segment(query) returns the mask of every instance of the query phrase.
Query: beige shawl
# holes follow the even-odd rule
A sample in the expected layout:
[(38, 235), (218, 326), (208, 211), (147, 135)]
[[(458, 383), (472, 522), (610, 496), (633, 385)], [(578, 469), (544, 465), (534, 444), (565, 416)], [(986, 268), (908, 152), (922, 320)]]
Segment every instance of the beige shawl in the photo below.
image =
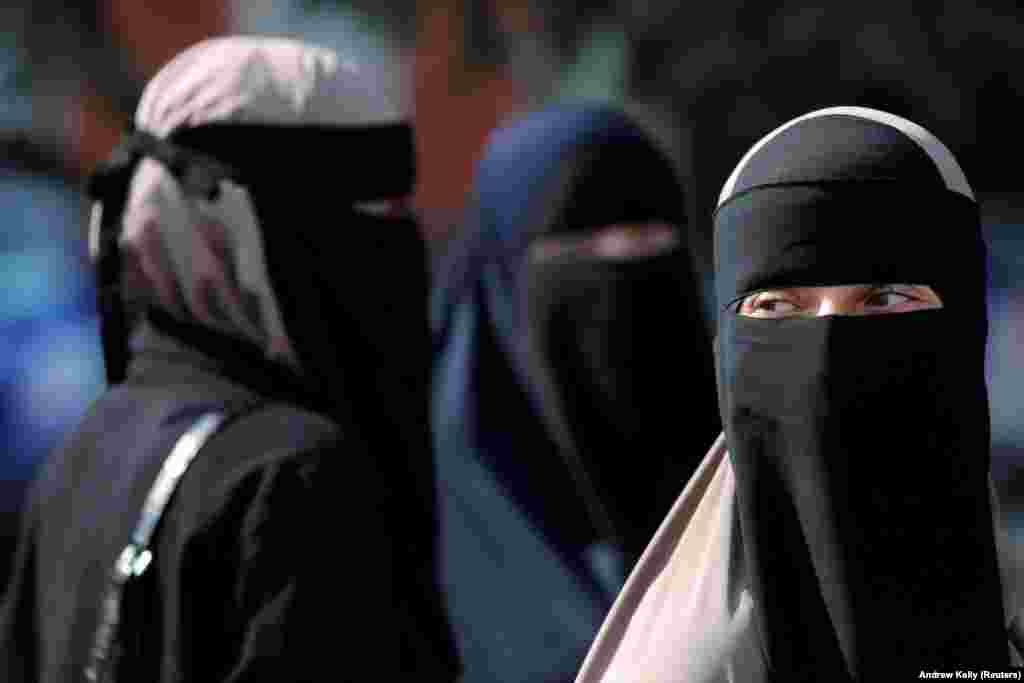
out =
[[(723, 435), (718, 438), (668, 515), (634, 569), (597, 636), (575, 683), (762, 683), (767, 677), (753, 617), (753, 598), (745, 587), (736, 496), (736, 483)], [(1000, 524), (995, 489), (991, 486), (996, 536), (1002, 562), (1004, 601), (1008, 616), (1016, 603), (1015, 586), (1006, 563), (1009, 541)], [(1013, 664), (1022, 665), (1021, 657), (1010, 647)], [(740, 580), (729, 581), (730, 574)]]

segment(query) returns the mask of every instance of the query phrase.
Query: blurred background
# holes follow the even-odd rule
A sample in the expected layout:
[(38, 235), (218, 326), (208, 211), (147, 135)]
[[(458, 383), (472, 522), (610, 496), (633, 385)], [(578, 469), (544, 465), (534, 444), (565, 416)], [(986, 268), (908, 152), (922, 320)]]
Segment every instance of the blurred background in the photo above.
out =
[(1019, 106), (1024, 87), (1018, 43), (1024, 43), (1024, 13), (1013, 0), (993, 0), (982, 8), (967, 0), (892, 0), (882, 3), (759, 2), (740, 0), (693, 3), (632, 0), (595, 5), (577, 0), (352, 0), (8, 0), (0, 10), (0, 406), (0, 585), (4, 585), (25, 487), (43, 458), (101, 391), (104, 382), (91, 275), (85, 244), (86, 207), (79, 189), (87, 173), (108, 153), (129, 120), (144, 83), (176, 52), (205, 37), (232, 32), (296, 36), (330, 46), (364, 64), (416, 119), (421, 169), (416, 202), (428, 237), (439, 254), (456, 233), (476, 160), (490, 130), (507, 119), (558, 97), (616, 102), (651, 129), (677, 164), (689, 193), (685, 200), (696, 227), (698, 271), (710, 277), (710, 213), (725, 177), (749, 145), (777, 124), (812, 109), (837, 104), (875, 106), (908, 117), (938, 134), (955, 152), (982, 199), (991, 256), (991, 337), (989, 366), (995, 474), (1007, 523), (1024, 549), (1024, 206), (1019, 167), (1024, 136)]

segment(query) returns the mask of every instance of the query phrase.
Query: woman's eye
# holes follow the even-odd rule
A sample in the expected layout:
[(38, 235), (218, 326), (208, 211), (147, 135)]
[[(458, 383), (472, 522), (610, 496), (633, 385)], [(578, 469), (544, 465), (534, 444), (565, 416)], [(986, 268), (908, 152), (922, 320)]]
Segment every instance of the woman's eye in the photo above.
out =
[(781, 299), (768, 299), (757, 302), (756, 309), (776, 314), (788, 313), (797, 310), (796, 305), (791, 302)]
[(865, 301), (865, 305), (869, 307), (880, 308), (884, 308), (897, 306), (918, 300), (915, 297), (895, 290), (881, 290), (872, 293)]
[(739, 313), (749, 317), (774, 318), (788, 316), (799, 312), (799, 307), (793, 301), (777, 296), (766, 296), (762, 294), (753, 296), (743, 300), (740, 306)]

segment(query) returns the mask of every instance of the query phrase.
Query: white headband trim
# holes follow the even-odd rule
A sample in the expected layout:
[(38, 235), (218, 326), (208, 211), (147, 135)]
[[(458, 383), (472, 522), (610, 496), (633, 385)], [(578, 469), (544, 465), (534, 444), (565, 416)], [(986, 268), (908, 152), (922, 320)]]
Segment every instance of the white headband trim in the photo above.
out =
[(895, 128), (918, 144), (936, 166), (949, 190), (956, 192), (974, 200), (975, 196), (960, 165), (947, 147), (931, 133), (919, 125), (901, 117), (875, 109), (852, 106), (838, 106), (813, 111), (783, 124), (762, 138), (746, 153), (727, 180), (719, 197), (718, 203), (719, 207), (732, 196), (739, 177), (753, 156), (778, 135), (792, 126), (809, 119), (832, 115), (850, 116), (883, 124)]

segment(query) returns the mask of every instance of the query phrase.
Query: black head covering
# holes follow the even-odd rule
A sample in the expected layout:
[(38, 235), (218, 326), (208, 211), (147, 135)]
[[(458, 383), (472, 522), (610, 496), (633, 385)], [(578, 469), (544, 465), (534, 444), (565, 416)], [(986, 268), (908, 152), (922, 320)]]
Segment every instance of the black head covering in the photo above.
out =
[[(715, 218), (716, 280), (720, 313), (717, 352), (720, 405), (737, 484), (744, 552), (758, 609), (758, 628), (773, 681), (897, 680), (902, 671), (1007, 666), (1008, 656), (989, 487), (989, 414), (983, 370), (986, 337), (985, 256), (977, 206), (960, 168), (948, 150), (924, 129), (899, 117), (869, 109), (844, 107), (819, 111), (794, 120), (767, 136), (747, 154), (725, 186)], [(735, 300), (765, 288), (882, 283), (929, 284), (943, 300), (943, 309), (882, 316), (779, 319), (752, 319), (735, 315)]]
[[(121, 213), (135, 166), (143, 156), (157, 160), (176, 176), (186, 193), (215, 197), (220, 180), (232, 180), (246, 186), (259, 219), (270, 281), (279, 301), (283, 320), (301, 368), (294, 380), (302, 387), (305, 406), (334, 418), (345, 435), (344, 450), (325, 469), (322, 490), (325, 522), (340, 514), (336, 496), (368, 501), (362, 512), (374, 519), (358, 534), (359, 521), (346, 516), (344, 537), (359, 554), (340, 560), (373, 574), (354, 594), (351, 607), (371, 632), (375, 617), (383, 630), (369, 637), (388, 653), (387, 635), (408, 631), (437, 640), (428, 656), (444, 660), (454, 670), (454, 649), (435, 587), (436, 505), (430, 449), (428, 394), (430, 358), (426, 248), (413, 220), (372, 216), (354, 209), (355, 202), (403, 196), (412, 190), (414, 178), (412, 128), (403, 124), (372, 126), (308, 126), (214, 123), (176, 130), (165, 140), (141, 131), (130, 133), (90, 183), (90, 193), (103, 207), (99, 262), (104, 345), (111, 382), (124, 379), (129, 353), (127, 340), (132, 324), (121, 296), (118, 239)], [(155, 310), (146, 313), (150, 321), (201, 346), (205, 331)], [(346, 462), (357, 459), (378, 469), (376, 481), (348, 482)], [(365, 170), (350, 159), (369, 159)], [(393, 619), (413, 620), (398, 627)]]
[[(599, 592), (598, 609), (575, 606), (574, 611), (599, 618), (624, 578), (621, 552), (635, 560), (719, 428), (713, 405), (692, 404), (713, 385), (711, 348), (688, 252), (682, 190), (670, 165), (645, 134), (623, 114), (602, 107), (562, 105), (545, 109), (495, 133), (479, 166), (466, 233), (442, 274), (434, 311), (439, 356), (435, 381), (435, 439), (442, 477), (452, 499), (460, 499), (457, 463), (481, 463), (515, 505), (525, 523), (555, 555), (516, 558), (509, 567), (546, 566), (559, 566)], [(558, 233), (584, 234), (608, 225), (665, 222), (679, 231), (678, 246), (658, 256), (615, 263), (567, 256), (543, 263), (531, 260), (529, 246), (537, 238)], [(532, 629), (543, 635), (543, 615), (562, 620), (561, 631), (574, 629), (573, 657), (559, 679), (552, 670), (531, 671), (532, 678), (515, 677), (532, 653), (507, 646), (519, 659), (490, 680), (571, 680), (597, 624), (565, 621), (549, 605), (531, 606), (556, 584), (525, 583), (533, 570), (522, 569), (523, 584), (507, 588), (527, 611), (520, 625), (506, 612), (500, 612), (505, 629)], [(469, 578), (448, 582), (454, 621), (462, 631), (468, 680), (475, 680), (473, 650), (485, 661), (489, 645), (469, 641), (496, 627), (463, 614)], [(447, 540), (452, 563), (466, 562), (464, 548), (480, 541), (458, 535)], [(602, 580), (593, 548), (617, 549), (603, 560), (620, 564)], [(495, 526), (499, 511), (480, 508), (481, 524)], [(466, 515), (466, 504), (452, 505), (451, 519)], [(587, 599), (578, 587), (574, 597), (555, 598), (564, 602)], [(452, 520), (443, 521), (452, 534), (463, 533)], [(481, 591), (482, 610), (495, 600)]]

